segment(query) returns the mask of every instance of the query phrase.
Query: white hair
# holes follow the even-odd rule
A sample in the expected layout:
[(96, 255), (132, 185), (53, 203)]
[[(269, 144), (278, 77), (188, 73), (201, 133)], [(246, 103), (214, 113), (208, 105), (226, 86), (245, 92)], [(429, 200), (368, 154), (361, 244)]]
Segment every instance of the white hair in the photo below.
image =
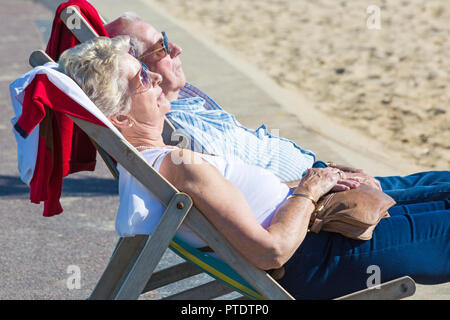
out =
[(141, 56), (143, 55), (145, 46), (143, 42), (137, 38), (133, 36), (129, 36), (130, 40), (130, 45), (129, 54), (136, 58), (137, 59)]
[(132, 11), (127, 11), (122, 14), (116, 19), (112, 22), (106, 25), (107, 30), (110, 35), (114, 37), (120, 35), (128, 35), (130, 38), (130, 47), (129, 52), (133, 57), (138, 58), (144, 53), (146, 46), (141, 40), (134, 36), (123, 30), (124, 24), (129, 26), (132, 22), (143, 22), (143, 21), (138, 14)]
[(120, 78), (120, 67), (119, 62), (120, 56), (129, 51), (130, 45), (130, 40), (128, 36), (118, 36), (114, 38), (98, 37), (67, 50), (62, 54), (59, 60), (59, 69), (73, 79), (96, 105), (107, 117), (112, 115), (121, 114), (128, 114), (130, 109), (130, 98), (127, 92), (128, 86), (128, 80)]
[(125, 12), (121, 15), (118, 17), (120, 18), (132, 21), (142, 21), (142, 20), (138, 14), (132, 11), (129, 11)]

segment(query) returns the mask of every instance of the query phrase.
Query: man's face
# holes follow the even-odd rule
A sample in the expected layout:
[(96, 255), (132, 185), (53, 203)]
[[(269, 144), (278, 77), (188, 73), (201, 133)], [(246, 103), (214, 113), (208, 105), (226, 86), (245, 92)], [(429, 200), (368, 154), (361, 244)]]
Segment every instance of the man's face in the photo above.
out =
[[(179, 56), (182, 51), (180, 47), (174, 43), (169, 41), (170, 54), (166, 54), (164, 50), (159, 50), (162, 46), (162, 33), (157, 30), (150, 25), (142, 21), (133, 21), (122, 26), (118, 31), (122, 34), (127, 34), (136, 38), (142, 42), (143, 46), (141, 54), (141, 61), (145, 63), (152, 72), (158, 73), (162, 76), (163, 80), (160, 85), (164, 93), (169, 100), (172, 101), (177, 99), (179, 90), (185, 85), (186, 79)], [(150, 52), (155, 51), (154, 54)]]

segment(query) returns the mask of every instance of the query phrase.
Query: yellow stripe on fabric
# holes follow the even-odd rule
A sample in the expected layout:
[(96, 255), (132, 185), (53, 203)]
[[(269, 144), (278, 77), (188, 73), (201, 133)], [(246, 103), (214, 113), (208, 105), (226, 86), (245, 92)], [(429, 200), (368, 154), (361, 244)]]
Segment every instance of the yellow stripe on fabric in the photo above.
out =
[(253, 297), (257, 298), (261, 300), (265, 300), (265, 298), (258, 293), (252, 290), (246, 286), (231, 278), (206, 263), (192, 254), (176, 243), (172, 241), (170, 244), (172, 246), (177, 250), (181, 252), (187, 258), (214, 276), (226, 282), (245, 293)]

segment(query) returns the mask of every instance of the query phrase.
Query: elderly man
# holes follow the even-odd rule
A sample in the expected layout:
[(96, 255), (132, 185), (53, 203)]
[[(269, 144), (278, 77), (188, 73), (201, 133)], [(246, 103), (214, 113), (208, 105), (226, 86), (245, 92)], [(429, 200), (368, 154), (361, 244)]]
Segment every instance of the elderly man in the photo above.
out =
[[(191, 150), (224, 156), (227, 160), (239, 159), (247, 163), (268, 169), (289, 185), (295, 186), (309, 168), (328, 165), (321, 161), (317, 161), (313, 152), (303, 149), (292, 141), (271, 135), (263, 125), (254, 131), (242, 126), (233, 116), (224, 110), (202, 91), (187, 83), (180, 58), (182, 50), (178, 45), (168, 40), (167, 35), (143, 21), (135, 13), (127, 13), (104, 26), (111, 37), (119, 35), (130, 35), (131, 54), (144, 63), (153, 71), (160, 74), (163, 78), (161, 86), (165, 95), (171, 102), (171, 111), (166, 115), (182, 135), (189, 137)], [(347, 176), (383, 189), (399, 203), (408, 203), (443, 200), (448, 201), (450, 193), (450, 172), (446, 171), (423, 172), (405, 177), (371, 177), (362, 170), (333, 164), (329, 164), (343, 170)]]
[(189, 138), (191, 148), (196, 151), (224, 156), (227, 160), (240, 159), (247, 163), (259, 166), (270, 170), (276, 174), (281, 180), (286, 182), (301, 179), (306, 170), (312, 167), (316, 157), (311, 151), (305, 150), (289, 140), (273, 136), (262, 126), (255, 130), (251, 130), (238, 123), (235, 118), (220, 107), (209, 97), (196, 88), (187, 83), (180, 58), (181, 48), (173, 42), (168, 41), (166, 36), (131, 13), (127, 13), (105, 26), (110, 36), (127, 35), (131, 37), (132, 50), (131, 54), (147, 65), (152, 71), (160, 74), (163, 78), (161, 85), (165, 95), (171, 102), (171, 110), (167, 115), (176, 128), (177, 132)]

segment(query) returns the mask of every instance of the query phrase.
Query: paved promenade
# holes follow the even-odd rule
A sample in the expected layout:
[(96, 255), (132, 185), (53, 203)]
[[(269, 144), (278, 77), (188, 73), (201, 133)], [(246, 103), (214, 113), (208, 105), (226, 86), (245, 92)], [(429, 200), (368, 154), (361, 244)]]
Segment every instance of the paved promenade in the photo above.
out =
[[(0, 76), (0, 203), (0, 241), (2, 245), (0, 256), (0, 299), (86, 299), (101, 275), (115, 246), (118, 238), (114, 230), (115, 216), (119, 202), (116, 185), (103, 162), (99, 158), (96, 172), (71, 175), (64, 180), (62, 203), (65, 212), (56, 217), (42, 218), (42, 206), (29, 203), (28, 188), (20, 181), (17, 165), (16, 145), (11, 129), (10, 120), (13, 116), (9, 95), (8, 86), (16, 78), (29, 70), (28, 57), (32, 51), (45, 48), (54, 12), (59, 1), (2, 0), (0, 4), (0, 65), (2, 72)], [(189, 81), (203, 89), (228, 111), (233, 112), (242, 124), (254, 129), (264, 122), (270, 130), (278, 130), (279, 135), (292, 139), (301, 145), (317, 153), (319, 158), (362, 168), (375, 175), (405, 174), (414, 171), (412, 167), (398, 167), (377, 152), (347, 145), (352, 132), (339, 127), (339, 134), (333, 137), (329, 131), (335, 126), (330, 123), (325, 130), (326, 119), (315, 129), (311, 122), (319, 116), (310, 110), (308, 120), (300, 121), (292, 102), (301, 103), (301, 99), (289, 95), (261, 74), (232, 55), (204, 39), (200, 34), (190, 31), (189, 27), (175, 22), (169, 17), (144, 1), (95, 0), (91, 2), (107, 20), (112, 20), (124, 11), (135, 11), (143, 18), (166, 32), (172, 39), (183, 47), (183, 65)], [(417, 294), (412, 298), (431, 299), (450, 299), (449, 284), (438, 286), (418, 286)], [(183, 283), (144, 295), (141, 299), (155, 299), (197, 283), (208, 281), (209, 277), (202, 275)], [(81, 289), (68, 289), (66, 282), (70, 275), (67, 270), (76, 265), (81, 272)], [(165, 267), (182, 260), (168, 251), (159, 268)]]

